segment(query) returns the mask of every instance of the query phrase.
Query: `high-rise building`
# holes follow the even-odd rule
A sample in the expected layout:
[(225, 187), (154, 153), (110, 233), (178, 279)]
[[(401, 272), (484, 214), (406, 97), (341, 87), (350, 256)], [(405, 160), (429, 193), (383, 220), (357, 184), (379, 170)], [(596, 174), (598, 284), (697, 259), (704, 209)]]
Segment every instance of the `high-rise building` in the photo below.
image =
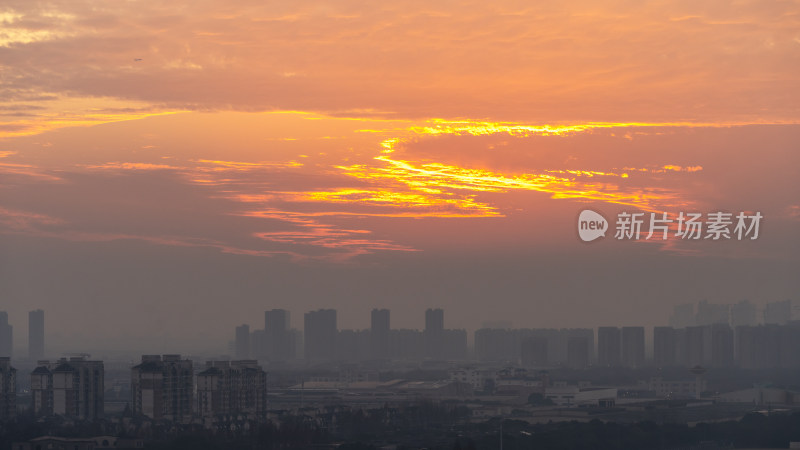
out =
[(739, 326), (755, 326), (757, 322), (756, 306), (745, 299), (744, 301), (731, 305), (730, 314), (731, 317), (730, 324), (734, 329)]
[(484, 328), (475, 331), (474, 338), (475, 357), (480, 361), (513, 362), (518, 362), (520, 355), (517, 330)]
[(444, 310), (438, 309), (427, 309), (425, 313), (425, 328), (424, 332), (425, 350), (425, 356), (434, 359), (444, 359)]
[(88, 360), (84, 355), (79, 357), (62, 358), (52, 363), (48, 361), (38, 361), (39, 366), (35, 368), (31, 374), (31, 388), (34, 416), (43, 416), (56, 415), (74, 419), (91, 420), (103, 418), (104, 414), (104, 366), (103, 361)]
[(423, 333), (418, 330), (402, 329), (394, 329), (390, 331), (390, 355), (392, 359), (409, 360), (420, 360), (424, 353), (424, 340)]
[(443, 355), (445, 359), (452, 360), (464, 360), (468, 358), (467, 339), (467, 332), (463, 329), (445, 329), (443, 332)]
[(526, 368), (543, 367), (548, 365), (548, 342), (545, 337), (535, 336), (531, 336), (529, 337), (523, 338), (520, 344), (521, 361), (521, 365)]
[(371, 350), (370, 333), (368, 330), (340, 330), (337, 332), (336, 345), (336, 359), (343, 361), (357, 361), (369, 359)]
[(713, 367), (732, 367), (734, 364), (734, 333), (730, 326), (726, 324), (715, 324), (710, 326), (711, 351), (710, 349), (710, 364)]
[(622, 362), (625, 367), (639, 368), (644, 366), (645, 356), (645, 336), (644, 327), (622, 327)]
[(705, 365), (707, 360), (706, 343), (706, 327), (702, 326), (685, 327), (683, 344), (686, 346), (682, 353), (685, 359), (683, 362), (690, 367)]
[(608, 367), (619, 366), (621, 363), (621, 333), (619, 327), (598, 327), (598, 365), (602, 367)]
[(768, 303), (765, 307), (763, 314), (765, 324), (777, 324), (781, 325), (786, 323), (792, 318), (792, 302), (789, 300)]
[(31, 374), (31, 384), (32, 408), (34, 416), (38, 417), (53, 416), (53, 375), (48, 364), (41, 360), (42, 364), (34, 369)]
[(675, 366), (677, 362), (677, 337), (676, 330), (672, 327), (659, 326), (654, 328), (653, 341), (653, 358), (654, 364), (658, 367), (668, 367)]
[(250, 332), (249, 325), (243, 324), (244, 325), (237, 326), (235, 332), (235, 356), (237, 359), (244, 360), (249, 359), (250, 355)]
[(265, 311), (265, 319), (266, 349), (267, 359), (274, 361), (284, 361), (294, 359), (297, 354), (295, 350), (295, 344), (292, 331), (290, 327), (290, 312), (282, 309), (274, 309), (269, 311)]
[(695, 324), (699, 326), (717, 324), (729, 324), (730, 320), (730, 306), (726, 304), (714, 304), (708, 303), (705, 299), (697, 304), (697, 311), (695, 317)]
[(191, 360), (182, 360), (180, 355), (149, 355), (143, 355), (141, 363), (131, 369), (131, 398), (134, 414), (141, 415), (157, 420), (166, 419), (178, 422), (191, 421), (194, 385), (193, 366)]
[(197, 375), (198, 414), (205, 419), (212, 419), (228, 415), (243, 415), (252, 418), (265, 418), (267, 411), (267, 375), (254, 359), (240, 361), (208, 361), (205, 369)]
[(45, 327), (44, 322), (44, 311), (40, 309), (29, 312), (29, 338), (28, 342), (29, 350), (29, 359), (34, 360), (40, 360), (44, 358), (45, 348), (45, 344), (44, 331)]
[(753, 369), (800, 368), (800, 357), (797, 350), (800, 346), (800, 325), (784, 325), (768, 324), (754, 327), (738, 327), (735, 334), (736, 344), (737, 365), (742, 368)]
[(590, 346), (588, 337), (584, 336), (573, 336), (568, 337), (567, 346), (567, 364), (568, 368), (581, 369), (587, 368), (589, 364)]
[(0, 311), (0, 357), (13, 357), (13, 327), (9, 324), (7, 312), (3, 311)]
[(265, 329), (260, 329), (251, 331), (249, 340), (250, 346), (250, 358), (258, 360), (268, 360), (268, 354), (266, 346), (267, 342)]
[(11, 419), (16, 416), (16, 369), (11, 366), (10, 357), (0, 357), (0, 422)]
[(371, 326), (370, 331), (371, 353), (372, 358), (381, 359), (385, 359), (389, 357), (390, 314), (389, 309), (373, 309), (371, 312)]
[(683, 328), (695, 325), (695, 320), (694, 305), (690, 303), (675, 306), (673, 309), (673, 313), (669, 320), (669, 325), (675, 328)]
[(800, 343), (800, 322), (794, 321), (779, 330), (780, 340), (780, 367), (793, 369), (800, 368)]
[(330, 309), (319, 309), (321, 310), (307, 312), (304, 316), (304, 353), (306, 359), (315, 360), (325, 360), (334, 358), (336, 354), (337, 337), (338, 333), (337, 322), (337, 315), (336, 310)]

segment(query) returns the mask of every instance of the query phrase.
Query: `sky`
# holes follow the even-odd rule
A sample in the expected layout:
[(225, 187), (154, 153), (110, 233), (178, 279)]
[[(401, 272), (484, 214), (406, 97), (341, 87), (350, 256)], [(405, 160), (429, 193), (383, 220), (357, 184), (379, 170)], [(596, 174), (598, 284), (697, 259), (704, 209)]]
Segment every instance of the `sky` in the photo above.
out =
[[(6, 1), (0, 7), (0, 310), (8, 311), (18, 349), (26, 344), (28, 310), (45, 309), (49, 352), (122, 348), (153, 352), (223, 351), (237, 324), (263, 328), (263, 310), (289, 308), (294, 326), (302, 328), (302, 313), (317, 308), (337, 308), (339, 328), (367, 328), (372, 307), (392, 309), (392, 328), (423, 328), (425, 308), (443, 307), (446, 327), (475, 329), (490, 321), (509, 321), (513, 327), (582, 327), (665, 324), (674, 305), (702, 300), (723, 303), (800, 300), (800, 151), (800, 3), (793, 1), (719, 1), (419, 2), (112, 1)], [(701, 214), (702, 221), (717, 212), (731, 214), (730, 239), (676, 237), (679, 213)], [(589, 208), (608, 220), (606, 236), (587, 243), (578, 238), (578, 216)], [(640, 214), (646, 219), (640, 240), (615, 238), (619, 214)], [(645, 239), (650, 217), (671, 218), (666, 238)], [(739, 239), (734, 231), (740, 212), (760, 227)]]

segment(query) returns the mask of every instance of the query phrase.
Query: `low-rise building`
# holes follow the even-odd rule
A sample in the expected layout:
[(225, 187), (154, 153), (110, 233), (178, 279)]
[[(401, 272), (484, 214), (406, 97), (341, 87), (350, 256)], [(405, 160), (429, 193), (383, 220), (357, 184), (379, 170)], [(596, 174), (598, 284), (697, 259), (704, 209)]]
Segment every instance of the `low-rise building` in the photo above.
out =
[(548, 386), (545, 390), (545, 397), (557, 405), (564, 406), (609, 406), (614, 404), (617, 398), (617, 389), (604, 387), (580, 387), (576, 385), (555, 384), (554, 386)]

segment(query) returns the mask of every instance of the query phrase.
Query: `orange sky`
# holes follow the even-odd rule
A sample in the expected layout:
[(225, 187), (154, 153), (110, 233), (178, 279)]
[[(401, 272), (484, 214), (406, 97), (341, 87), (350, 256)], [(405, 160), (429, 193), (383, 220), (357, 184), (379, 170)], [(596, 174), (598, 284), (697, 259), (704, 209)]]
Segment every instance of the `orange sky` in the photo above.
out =
[[(102, 250), (104, 257), (125, 260), (130, 254), (114, 246), (133, 242), (172, 256), (200, 250), (210, 265), (230, 256), (287, 264), (300, 278), (310, 266), (356, 285), (364, 281), (360, 267), (377, 265), (387, 272), (406, 270), (412, 280), (430, 266), (466, 259), (517, 269), (527, 255), (538, 264), (554, 255), (569, 255), (555, 273), (568, 272), (573, 257), (642, 258), (657, 265), (665, 259), (715, 268), (708, 280), (689, 283), (699, 292), (687, 295), (721, 301), (744, 288), (726, 270), (740, 263), (798, 267), (800, 90), (800, 5), (796, 2), (544, 2), (438, 2), (183, 2), (10, 1), (0, 6), (0, 240), (6, 247), (0, 278), (10, 280), (14, 264), (31, 277), (39, 273), (38, 263), (18, 256), (45, 242)], [(620, 211), (761, 211), (766, 219), (760, 241), (738, 242), (578, 243), (574, 225), (578, 212), (589, 206), (613, 217)], [(15, 313), (40, 305), (59, 308), (49, 296), (63, 290), (78, 303), (88, 301), (84, 283), (33, 289), (21, 282), (12, 283), (7, 296), (25, 298), (16, 306), (0, 306)], [(331, 306), (308, 298), (330, 290), (341, 308), (366, 309), (374, 304), (342, 299), (376, 293), (322, 283), (318, 291), (307, 291), (282, 305)], [(456, 272), (442, 276), (441, 286), (416, 292), (418, 305), (464, 306)], [(748, 285), (744, 294), (760, 302), (796, 295), (798, 287), (791, 277), (765, 275), (759, 286)], [(523, 273), (516, 279), (486, 278), (486, 289), (509, 281), (507, 297), (531, 289)], [(459, 321), (476, 327), (478, 306), (467, 304)], [(661, 314), (676, 301), (673, 294), (659, 294)], [(509, 300), (508, 310), (523, 313), (531, 308)], [(641, 274), (645, 286), (663, 272)], [(582, 291), (573, 292), (569, 301), (581, 304)], [(553, 298), (560, 286), (541, 286)], [(164, 288), (156, 282), (141, 295)], [(262, 308), (242, 299), (242, 308)], [(717, 295), (711, 285), (728, 285)], [(244, 282), (227, 278), (220, 286)]]

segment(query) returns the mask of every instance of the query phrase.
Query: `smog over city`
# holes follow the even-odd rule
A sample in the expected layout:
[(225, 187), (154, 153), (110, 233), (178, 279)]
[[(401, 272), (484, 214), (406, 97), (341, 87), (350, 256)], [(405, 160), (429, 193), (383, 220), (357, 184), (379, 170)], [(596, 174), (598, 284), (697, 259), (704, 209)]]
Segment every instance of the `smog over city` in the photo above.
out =
[(0, 5), (0, 449), (88, 448), (150, 448), (787, 448), (800, 440), (800, 7), (797, 2), (441, 2), (75, 1), (8, 1)]

